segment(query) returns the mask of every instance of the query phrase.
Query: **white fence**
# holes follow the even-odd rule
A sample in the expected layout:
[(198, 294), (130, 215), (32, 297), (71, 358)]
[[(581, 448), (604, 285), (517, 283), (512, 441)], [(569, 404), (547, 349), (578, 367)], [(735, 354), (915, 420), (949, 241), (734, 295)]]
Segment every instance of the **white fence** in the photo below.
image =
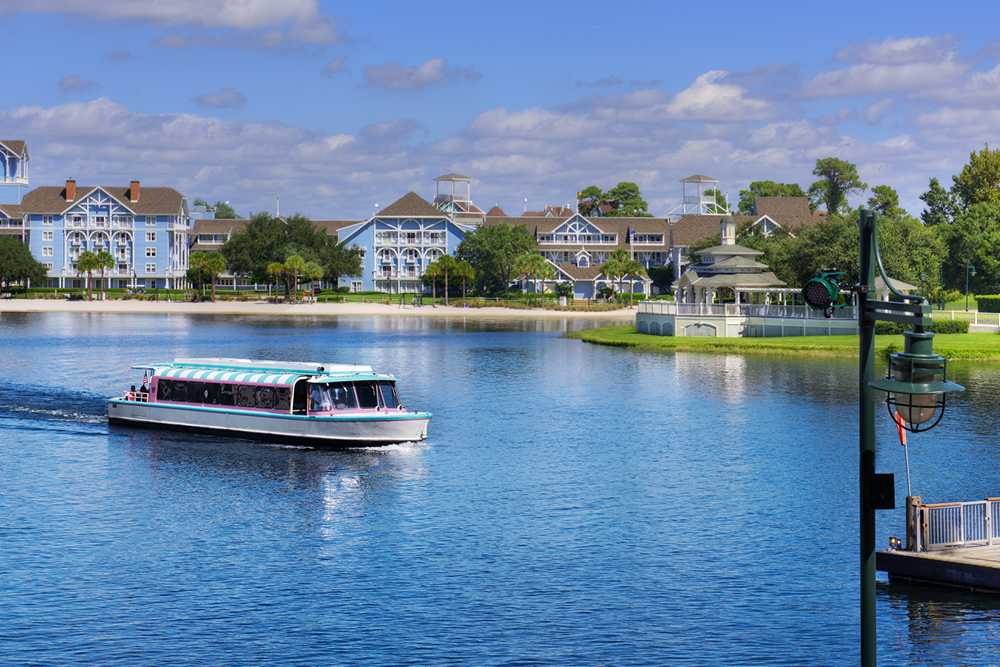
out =
[(1000, 498), (988, 498), (982, 501), (925, 505), (914, 505), (915, 551), (929, 551), (954, 548), (1000, 544)]
[(935, 310), (932, 315), (936, 319), (964, 320), (974, 325), (1000, 326), (1000, 313), (986, 313), (959, 311), (948, 311)]
[[(756, 304), (721, 304), (683, 303), (656, 301), (639, 302), (639, 314), (695, 316), (765, 317), (776, 318), (825, 319), (824, 312), (804, 305)], [(850, 307), (833, 309), (833, 319), (857, 320), (856, 308)]]

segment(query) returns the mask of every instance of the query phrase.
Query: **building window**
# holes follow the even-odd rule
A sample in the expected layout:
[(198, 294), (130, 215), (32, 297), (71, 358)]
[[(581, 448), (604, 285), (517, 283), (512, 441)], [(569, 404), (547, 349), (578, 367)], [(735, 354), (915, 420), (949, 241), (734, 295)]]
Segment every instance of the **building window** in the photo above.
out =
[(112, 217), (113, 226), (117, 228), (132, 228), (132, 220), (130, 216), (116, 215)]
[(73, 226), (80, 227), (84, 226), (84, 221), (83, 216), (79, 215), (70, 216), (71, 225)]
[(53, 269), (53, 263), (49, 262), (47, 263), (43, 263), (47, 271), (51, 272)]
[(53, 257), (53, 247), (51, 246), (43, 246), (42, 249), (42, 256), (45, 257)]
[(155, 243), (156, 241), (156, 232), (148, 232), (147, 230), (146, 235), (146, 242), (150, 242)]
[(53, 223), (53, 216), (51, 215), (43, 215), (42, 218), (42, 224), (45, 225), (52, 225)]
[(43, 231), (42, 234), (42, 241), (53, 241), (54, 236), (54, 232), (52, 231)]
[(127, 264), (118, 264), (118, 272), (121, 274), (127, 274), (129, 270), (129, 268)]
[(107, 227), (107, 220), (106, 216), (94, 216), (94, 226), (101, 228)]
[(145, 252), (145, 256), (149, 258), (156, 257), (156, 248), (154, 247), (146, 247)]
[(156, 226), (156, 217), (154, 216), (146, 216), (145, 219), (145, 225), (148, 226)]
[(145, 271), (147, 274), (151, 274), (156, 273), (156, 264), (154, 263), (146, 263), (145, 267)]

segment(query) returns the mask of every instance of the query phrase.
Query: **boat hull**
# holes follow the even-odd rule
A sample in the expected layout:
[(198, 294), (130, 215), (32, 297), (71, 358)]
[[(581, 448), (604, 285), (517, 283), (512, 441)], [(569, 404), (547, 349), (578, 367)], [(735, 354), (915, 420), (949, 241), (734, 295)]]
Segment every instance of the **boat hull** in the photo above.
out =
[(253, 412), (220, 408), (194, 407), (128, 401), (118, 398), (108, 400), (108, 422), (117, 425), (203, 433), (228, 437), (244, 438), (302, 446), (325, 447), (341, 447), (377, 445), (425, 440), (431, 414), (385, 411), (338, 416), (311, 416)]

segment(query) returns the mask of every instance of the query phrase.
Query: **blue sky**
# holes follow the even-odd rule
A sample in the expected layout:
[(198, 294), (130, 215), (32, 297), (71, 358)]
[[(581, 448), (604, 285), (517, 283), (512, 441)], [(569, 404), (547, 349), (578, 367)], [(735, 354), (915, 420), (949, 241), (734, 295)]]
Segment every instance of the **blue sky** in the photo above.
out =
[(571, 204), (577, 190), (592, 184), (607, 189), (624, 180), (637, 182), (655, 215), (666, 215), (680, 202), (680, 178), (703, 173), (718, 179), (733, 203), (751, 180), (796, 182), (808, 189), (816, 158), (835, 156), (856, 163), (868, 186), (887, 184), (899, 190), (902, 206), (916, 214), (931, 176), (948, 186), (972, 152), (1000, 142), (1000, 32), (987, 19), (982, 2), (924, 3), (713, 3), (377, 2), (343, 4), (310, 0), (174, 0), (162, 3), (115, 0), (0, 0), (0, 32), (7, 60), (0, 76), (0, 137), (29, 141), (32, 186), (57, 184), (72, 176), (81, 184), (123, 185), (137, 177), (146, 185), (170, 185), (192, 199), (229, 200), (240, 213), (273, 209), (279, 195), (283, 215), (299, 211), (316, 219), (364, 218), (410, 191), (432, 198), (435, 176), (455, 172), (474, 178), (472, 197), (484, 209), (499, 204), (509, 215), (549, 205)]

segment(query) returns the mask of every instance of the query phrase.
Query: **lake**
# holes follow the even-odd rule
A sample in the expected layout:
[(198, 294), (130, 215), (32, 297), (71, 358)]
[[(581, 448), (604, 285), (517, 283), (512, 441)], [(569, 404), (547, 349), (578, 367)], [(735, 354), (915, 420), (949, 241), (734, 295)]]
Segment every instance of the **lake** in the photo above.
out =
[[(857, 362), (853, 360), (624, 351), (561, 338), (562, 333), (594, 324), (581, 320), (217, 316), (27, 313), (0, 316), (0, 663), (17, 665), (851, 665), (859, 663)], [(129, 365), (186, 356), (219, 356), (365, 364), (397, 376), (404, 406), (434, 412), (427, 441), (382, 448), (324, 451), (188, 434), (108, 427), (105, 401), (142, 379)], [(1000, 663), (1000, 599), (930, 587), (889, 584), (881, 573), (877, 603), (880, 664), (976, 665)], [(949, 399), (948, 413), (936, 430), (909, 436), (913, 491), (932, 503), (1000, 496), (996, 365), (954, 363), (949, 376), (968, 390)], [(903, 532), (906, 482), (903, 452), (885, 409), (877, 408), (878, 472), (895, 472), (897, 510), (878, 513), (878, 548)]]

